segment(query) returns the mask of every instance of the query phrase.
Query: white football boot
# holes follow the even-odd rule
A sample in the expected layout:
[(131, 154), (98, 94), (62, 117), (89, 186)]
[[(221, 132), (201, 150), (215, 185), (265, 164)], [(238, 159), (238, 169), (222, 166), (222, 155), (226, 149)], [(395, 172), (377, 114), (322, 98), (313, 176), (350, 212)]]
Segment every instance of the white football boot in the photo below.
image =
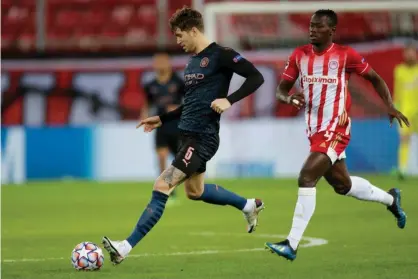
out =
[(130, 244), (125, 240), (123, 241), (112, 241), (108, 238), (105, 235), (102, 240), (102, 245), (103, 243), (104, 247), (108, 252), (109, 253), (111, 262), (116, 265), (121, 263), (126, 257), (128, 255), (132, 248)]
[(247, 201), (252, 203), (248, 205), (252, 207), (246, 212), (244, 210), (244, 216), (248, 223), (247, 228), (247, 233), (251, 233), (255, 231), (258, 224), (258, 216), (261, 211), (265, 208), (265, 206), (262, 200), (258, 199), (250, 199)]

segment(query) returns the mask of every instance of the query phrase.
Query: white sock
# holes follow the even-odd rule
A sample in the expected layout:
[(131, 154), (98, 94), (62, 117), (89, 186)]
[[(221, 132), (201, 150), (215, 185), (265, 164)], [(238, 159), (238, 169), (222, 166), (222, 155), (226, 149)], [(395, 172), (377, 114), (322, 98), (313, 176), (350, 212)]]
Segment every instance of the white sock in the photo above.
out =
[(316, 187), (312, 188), (299, 188), (298, 194), (298, 198), (295, 209), (294, 214), (292, 226), (291, 230), (287, 238), (289, 241), (292, 248), (296, 250), (298, 246), (303, 234), (306, 229), (309, 222), (314, 212), (316, 204)]
[(131, 250), (132, 250), (132, 246), (130, 244), (127, 240), (123, 240), (122, 243), (122, 245), (121, 250), (123, 251), (120, 251), (123, 255), (124, 256), (128, 255)]
[(360, 177), (351, 176), (352, 185), (350, 190), (347, 194), (347, 196), (351, 196), (360, 200), (379, 202), (388, 206), (392, 205), (393, 201), (394, 201), (393, 196), (381, 189), (373, 185), (367, 180)]
[(256, 205), (255, 203), (255, 199), (247, 199), (247, 202), (245, 206), (242, 210), (244, 213), (249, 213), (253, 211)]

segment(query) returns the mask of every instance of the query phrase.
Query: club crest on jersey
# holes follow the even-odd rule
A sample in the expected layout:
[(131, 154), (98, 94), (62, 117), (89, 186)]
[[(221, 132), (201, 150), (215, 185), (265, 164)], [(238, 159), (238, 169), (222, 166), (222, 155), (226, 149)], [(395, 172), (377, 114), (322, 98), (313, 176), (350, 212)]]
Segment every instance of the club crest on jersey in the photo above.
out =
[(207, 67), (207, 66), (209, 63), (209, 59), (206, 57), (205, 57), (201, 60), (200, 65), (200, 67)]
[(329, 69), (333, 70), (338, 69), (339, 65), (338, 61), (334, 60), (331, 60), (328, 64)]

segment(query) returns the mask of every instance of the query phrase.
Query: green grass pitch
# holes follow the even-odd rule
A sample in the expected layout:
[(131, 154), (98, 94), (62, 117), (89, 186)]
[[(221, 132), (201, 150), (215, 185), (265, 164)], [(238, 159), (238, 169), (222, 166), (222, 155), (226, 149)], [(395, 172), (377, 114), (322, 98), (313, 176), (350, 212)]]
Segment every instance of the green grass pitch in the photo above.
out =
[(71, 267), (70, 254), (75, 245), (83, 241), (91, 241), (100, 244), (101, 236), (106, 235), (113, 239), (121, 239), (129, 235), (143, 209), (149, 201), (152, 183), (107, 183), (71, 181), (63, 182), (33, 183), (22, 186), (2, 186), (1, 193), (2, 226), (1, 231), (2, 264), (1, 273), (3, 279), (22, 278), (28, 279), (95, 278), (150, 278), (197, 279), (201, 278), (254, 279), (270, 278), (285, 279), (325, 278), (334, 279), (397, 279), (418, 278), (418, 179), (413, 178), (401, 183), (388, 176), (368, 176), (372, 183), (386, 189), (396, 186), (402, 189), (404, 207), (408, 215), (408, 223), (404, 230), (397, 229), (395, 220), (383, 205), (368, 203), (337, 195), (322, 180), (318, 186), (316, 211), (305, 234), (309, 238), (302, 243), (314, 246), (299, 248), (297, 259), (292, 263), (262, 249), (265, 241), (280, 241), (282, 236), (286, 236), (290, 228), (297, 195), (296, 179), (247, 179), (215, 181), (224, 187), (247, 197), (263, 197), (267, 207), (260, 217), (260, 225), (254, 234), (247, 234), (245, 221), (241, 213), (231, 207), (217, 206), (186, 200), (182, 185), (178, 190), (178, 200), (167, 208), (159, 223), (132, 252), (132, 257), (127, 258), (120, 266), (113, 266), (105, 252), (105, 263), (102, 269), (96, 272), (78, 272)]

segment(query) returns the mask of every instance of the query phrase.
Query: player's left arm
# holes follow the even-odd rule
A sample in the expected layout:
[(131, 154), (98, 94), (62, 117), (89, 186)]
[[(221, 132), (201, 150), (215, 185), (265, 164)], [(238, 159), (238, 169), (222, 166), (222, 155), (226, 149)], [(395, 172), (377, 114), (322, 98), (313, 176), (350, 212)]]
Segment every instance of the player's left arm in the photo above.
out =
[(358, 54), (355, 50), (352, 49), (348, 52), (347, 67), (349, 71), (355, 72), (371, 83), (378, 94), (385, 104), (387, 108), (387, 112), (389, 115), (391, 125), (395, 117), (397, 120), (402, 128), (404, 122), (409, 128), (409, 122), (407, 118), (399, 111), (395, 107), (393, 103), (390, 91), (386, 83), (371, 67), (365, 60), (365, 59)]
[(387, 108), (391, 123), (392, 124), (394, 118), (396, 118), (402, 128), (403, 122), (408, 128), (410, 125), (409, 121), (406, 116), (396, 109), (393, 103), (390, 91), (385, 81), (371, 68), (362, 76), (371, 83), (378, 94), (385, 104)]
[(253, 64), (244, 58), (238, 53), (231, 49), (224, 49), (221, 53), (219, 59), (222, 67), (227, 68), (231, 70), (235, 73), (245, 78), (245, 81), (240, 88), (225, 98), (217, 99), (211, 103), (211, 107), (219, 113), (223, 112), (227, 109), (233, 104), (239, 101), (253, 93), (264, 83), (264, 78), (260, 72), (256, 68)]

